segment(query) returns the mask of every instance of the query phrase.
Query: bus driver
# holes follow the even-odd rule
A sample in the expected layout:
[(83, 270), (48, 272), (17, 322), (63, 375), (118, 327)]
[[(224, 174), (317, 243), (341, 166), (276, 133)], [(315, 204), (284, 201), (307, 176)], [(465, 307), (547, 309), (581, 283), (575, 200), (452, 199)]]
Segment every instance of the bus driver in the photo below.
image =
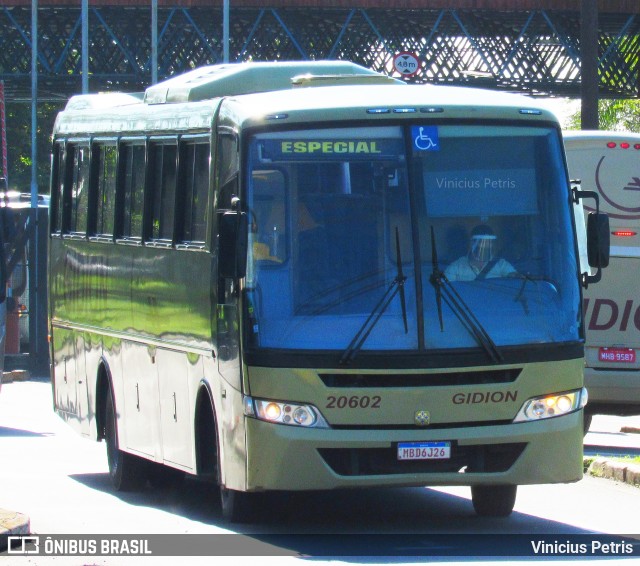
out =
[(494, 256), (495, 250), (496, 236), (489, 225), (478, 225), (472, 230), (468, 254), (451, 263), (445, 270), (445, 276), (451, 281), (469, 281), (512, 276), (517, 273), (514, 267), (505, 259)]

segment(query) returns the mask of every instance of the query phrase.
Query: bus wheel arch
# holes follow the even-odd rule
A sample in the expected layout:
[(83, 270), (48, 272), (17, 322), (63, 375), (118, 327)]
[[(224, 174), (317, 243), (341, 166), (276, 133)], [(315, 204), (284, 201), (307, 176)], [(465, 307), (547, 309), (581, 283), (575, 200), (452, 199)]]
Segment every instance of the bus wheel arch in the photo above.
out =
[(105, 376), (98, 389), (103, 396), (99, 411), (103, 412), (103, 428), (106, 445), (109, 474), (112, 484), (116, 491), (131, 491), (139, 489), (143, 486), (147, 478), (147, 461), (120, 449), (118, 434), (117, 419), (118, 410), (116, 404), (112, 380)]
[(107, 396), (111, 387), (111, 378), (109, 369), (106, 362), (102, 360), (98, 368), (95, 393), (95, 413), (97, 434), (96, 441), (106, 440), (106, 410)]
[(219, 468), (219, 440), (215, 406), (209, 387), (203, 383), (198, 390), (194, 419), (196, 469), (197, 475), (217, 483), (221, 483), (221, 476)]
[(219, 500), (223, 518), (230, 522), (244, 522), (250, 520), (255, 514), (255, 494), (229, 489), (224, 484), (220, 451), (220, 444), (221, 440), (217, 423), (215, 405), (211, 392), (207, 384), (203, 383), (198, 391), (195, 414), (195, 446), (197, 475), (202, 478), (207, 479), (216, 486), (219, 491)]

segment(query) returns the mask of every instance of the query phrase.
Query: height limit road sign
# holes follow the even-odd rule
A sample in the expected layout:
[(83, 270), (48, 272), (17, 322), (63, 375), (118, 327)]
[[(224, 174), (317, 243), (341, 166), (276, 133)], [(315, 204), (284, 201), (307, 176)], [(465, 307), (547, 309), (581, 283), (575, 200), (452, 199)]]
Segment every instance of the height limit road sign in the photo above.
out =
[(406, 77), (411, 77), (418, 73), (420, 67), (420, 63), (416, 54), (408, 51), (404, 51), (395, 55), (393, 59), (393, 66), (395, 71)]

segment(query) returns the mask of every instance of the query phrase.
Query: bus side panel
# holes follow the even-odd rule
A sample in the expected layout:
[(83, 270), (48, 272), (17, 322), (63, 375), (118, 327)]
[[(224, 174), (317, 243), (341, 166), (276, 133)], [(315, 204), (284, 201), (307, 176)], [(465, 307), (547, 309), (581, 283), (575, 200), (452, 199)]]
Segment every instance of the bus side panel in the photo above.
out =
[(59, 415), (66, 421), (78, 432), (84, 436), (89, 436), (90, 430), (90, 410), (87, 377), (85, 362), (86, 345), (89, 335), (75, 330), (55, 328), (53, 333), (54, 347), (54, 357), (52, 365), (54, 400), (54, 406)]
[(75, 365), (75, 337), (73, 331), (66, 329), (54, 327), (52, 335), (54, 356), (52, 362), (52, 369), (54, 400), (54, 406), (58, 414), (76, 429), (77, 423), (77, 399)]
[(76, 335), (75, 344), (76, 384), (77, 414), (80, 431), (83, 436), (88, 436), (90, 427), (90, 419), (88, 392), (88, 388), (86, 366), (86, 360), (87, 346), (92, 342), (89, 334), (85, 332), (78, 332)]
[(189, 391), (189, 382), (199, 382), (203, 375), (202, 362), (199, 356), (192, 357), (182, 352), (158, 348), (157, 355), (158, 382), (160, 409), (162, 446), (163, 460), (170, 465), (178, 465), (181, 469), (192, 472), (195, 470), (194, 443), (192, 422), (193, 418), (190, 409), (192, 402)]
[(222, 464), (222, 483), (229, 489), (243, 490), (247, 489), (246, 481), (247, 471), (247, 453), (245, 423), (243, 408), (241, 385), (240, 342), (237, 308), (236, 304), (219, 304), (217, 315), (218, 367), (217, 383), (219, 383), (220, 403), (218, 407), (218, 427), (221, 445), (220, 449)]
[(611, 257), (609, 267), (603, 271), (603, 279), (596, 285), (590, 286), (585, 293), (584, 305), (585, 309), (587, 341), (585, 355), (586, 359), (585, 384), (589, 392), (589, 404), (610, 403), (617, 405), (631, 405), (636, 407), (636, 411), (640, 411), (640, 293), (637, 287), (637, 275), (640, 271), (640, 257)]
[[(640, 289), (637, 276), (640, 266), (640, 224), (637, 211), (637, 179), (640, 174), (638, 150), (622, 147), (621, 142), (627, 142), (632, 146), (640, 142), (638, 134), (607, 132), (569, 133), (564, 137), (569, 171), (571, 179), (581, 179), (581, 189), (596, 191), (600, 196), (600, 209), (609, 214), (611, 231), (611, 256), (609, 266), (603, 270), (601, 281), (588, 287), (584, 293), (585, 333), (585, 384), (589, 393), (588, 412), (637, 413), (640, 409), (640, 298)], [(616, 229), (636, 233), (623, 236), (615, 236)], [(592, 201), (586, 200), (585, 209), (593, 208)]]
[(126, 431), (126, 444), (120, 443), (122, 447), (151, 458), (157, 460), (161, 457), (160, 444), (160, 431), (158, 379), (156, 360), (157, 348), (139, 342), (127, 341), (123, 343), (122, 354), (124, 406), (124, 427)]

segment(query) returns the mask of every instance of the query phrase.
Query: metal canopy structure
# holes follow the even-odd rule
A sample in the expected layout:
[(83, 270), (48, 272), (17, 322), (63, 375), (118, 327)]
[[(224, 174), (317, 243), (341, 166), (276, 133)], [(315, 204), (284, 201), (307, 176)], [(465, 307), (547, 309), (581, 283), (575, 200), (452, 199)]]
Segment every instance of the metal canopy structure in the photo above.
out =
[[(323, 59), (347, 59), (380, 72), (392, 73), (394, 55), (405, 50), (416, 54), (422, 66), (408, 81), (479, 86), (544, 95), (579, 96), (581, 87), (580, 0), (550, 0), (537, 2), (497, 0), (469, 1), (342, 2), (272, 1), (273, 7), (230, 0), (228, 57), (230, 62)], [(226, 44), (223, 40), (224, 12), (221, 0), (178, 2), (104, 0), (87, 2), (84, 11), (77, 0), (70, 6), (58, 0), (44, 0), (38, 3), (37, 69), (40, 100), (64, 98), (83, 90), (83, 64), (88, 70), (88, 88), (92, 91), (110, 90), (137, 91), (154, 82), (200, 66), (224, 62)], [(639, 94), (640, 3), (610, 0), (598, 15), (598, 57), (600, 97), (633, 98)], [(5, 81), (8, 99), (30, 98), (32, 7), (23, 0), (1, 0), (0, 5), (0, 79)], [(543, 10), (529, 5), (546, 6)], [(83, 48), (88, 55), (83, 62)]]

